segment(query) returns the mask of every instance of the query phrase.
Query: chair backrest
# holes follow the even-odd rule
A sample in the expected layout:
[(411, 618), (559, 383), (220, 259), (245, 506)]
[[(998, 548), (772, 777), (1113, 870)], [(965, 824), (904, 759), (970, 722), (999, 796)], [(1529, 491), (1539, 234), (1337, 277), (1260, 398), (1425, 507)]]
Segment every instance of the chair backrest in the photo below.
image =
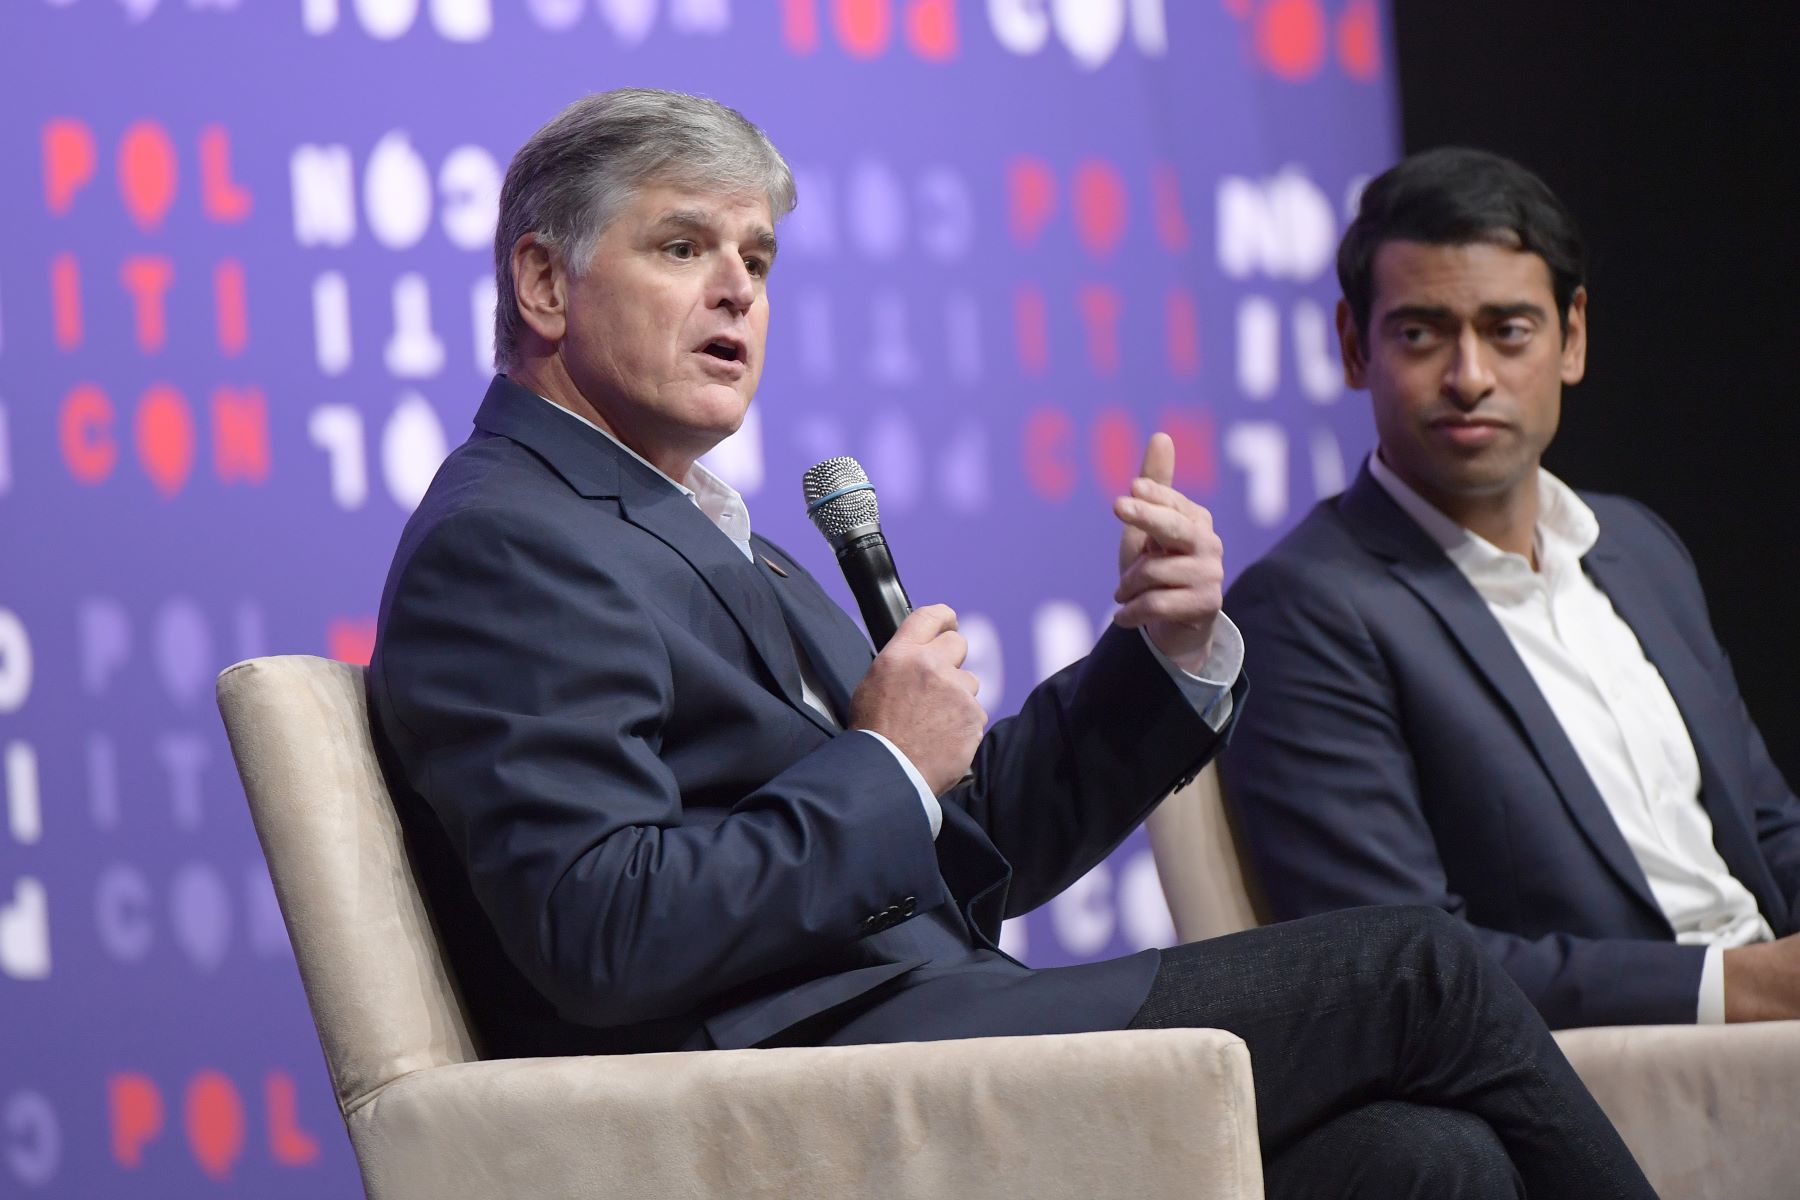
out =
[(1214, 767), (1209, 765), (1188, 785), (1167, 797), (1145, 822), (1159, 876), (1179, 939), (1186, 943), (1252, 928), (1267, 922), (1267, 910), (1236, 836)]
[(217, 683), (218, 700), (320, 1038), (340, 1108), (346, 1116), (383, 1085), (412, 1071), (476, 1058), (466, 1016), (408, 860), (401, 829), (371, 741), (362, 668), (306, 655), (245, 660), (223, 671)]

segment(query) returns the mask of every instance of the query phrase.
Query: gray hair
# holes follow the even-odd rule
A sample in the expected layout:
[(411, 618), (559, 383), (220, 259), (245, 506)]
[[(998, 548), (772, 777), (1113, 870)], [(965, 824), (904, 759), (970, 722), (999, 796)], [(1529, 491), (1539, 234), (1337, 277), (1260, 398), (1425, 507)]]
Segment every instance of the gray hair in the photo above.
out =
[(501, 192), (494, 247), (497, 295), (494, 346), (497, 369), (515, 367), (524, 326), (515, 298), (511, 258), (514, 245), (526, 233), (535, 233), (577, 278), (585, 272), (600, 236), (641, 189), (655, 182), (719, 193), (761, 191), (767, 194), (771, 217), (778, 220), (793, 209), (797, 195), (791, 169), (764, 133), (737, 111), (708, 98), (652, 89), (627, 88), (588, 95), (570, 105), (535, 133), (512, 158)]

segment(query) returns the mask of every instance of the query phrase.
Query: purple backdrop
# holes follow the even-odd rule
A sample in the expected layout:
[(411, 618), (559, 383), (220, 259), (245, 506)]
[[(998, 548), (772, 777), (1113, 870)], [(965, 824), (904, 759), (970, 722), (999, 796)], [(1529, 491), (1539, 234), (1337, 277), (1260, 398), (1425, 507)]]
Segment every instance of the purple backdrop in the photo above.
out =
[[(784, 230), (768, 368), (750, 424), (712, 460), (748, 496), (756, 523), (831, 579), (834, 567), (797, 501), (800, 470), (825, 454), (855, 453), (872, 473), (913, 597), (959, 608), (990, 709), (1008, 712), (1033, 682), (1085, 648), (1108, 613), (1117, 530), (1107, 508), (1154, 426), (1177, 435), (1179, 482), (1213, 508), (1232, 564), (1248, 562), (1317, 497), (1337, 489), (1370, 440), (1362, 405), (1343, 401), (1330, 325), (1332, 250), (1356, 187), (1396, 152), (1385, 6), (1362, 0), (503, 0), (7, 0), (0, 36), (0, 539), (0, 1194), (350, 1196), (358, 1191), (288, 947), (211, 698), (214, 673), (237, 658), (284, 651), (366, 658), (380, 584), (400, 525), (447, 447), (463, 437), (488, 375), (493, 199), (511, 149), (579, 93), (629, 83), (705, 92), (739, 107), (769, 131), (797, 169), (801, 206)], [(1008, 929), (1012, 949), (1043, 965), (1166, 944), (1172, 932), (1141, 834), (1064, 897)]]

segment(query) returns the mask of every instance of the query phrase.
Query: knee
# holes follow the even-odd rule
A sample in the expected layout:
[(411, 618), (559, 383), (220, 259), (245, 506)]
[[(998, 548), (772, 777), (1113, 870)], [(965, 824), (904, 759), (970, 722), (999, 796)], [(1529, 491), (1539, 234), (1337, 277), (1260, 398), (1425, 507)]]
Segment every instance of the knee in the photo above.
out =
[(1375, 1106), (1382, 1111), (1374, 1123), (1385, 1135), (1369, 1146), (1381, 1145), (1381, 1152), (1364, 1157), (1357, 1195), (1430, 1198), (1454, 1196), (1499, 1200), (1524, 1196), (1522, 1183), (1498, 1136), (1486, 1121), (1470, 1113), (1426, 1105), (1394, 1104)]

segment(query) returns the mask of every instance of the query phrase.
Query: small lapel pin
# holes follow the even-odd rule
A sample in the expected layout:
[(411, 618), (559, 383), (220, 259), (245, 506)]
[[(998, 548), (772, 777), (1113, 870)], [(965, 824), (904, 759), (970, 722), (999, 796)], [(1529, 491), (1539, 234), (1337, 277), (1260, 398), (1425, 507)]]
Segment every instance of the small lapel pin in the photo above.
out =
[(771, 559), (764, 555), (761, 559), (775, 575), (784, 579), (789, 577), (789, 573)]

